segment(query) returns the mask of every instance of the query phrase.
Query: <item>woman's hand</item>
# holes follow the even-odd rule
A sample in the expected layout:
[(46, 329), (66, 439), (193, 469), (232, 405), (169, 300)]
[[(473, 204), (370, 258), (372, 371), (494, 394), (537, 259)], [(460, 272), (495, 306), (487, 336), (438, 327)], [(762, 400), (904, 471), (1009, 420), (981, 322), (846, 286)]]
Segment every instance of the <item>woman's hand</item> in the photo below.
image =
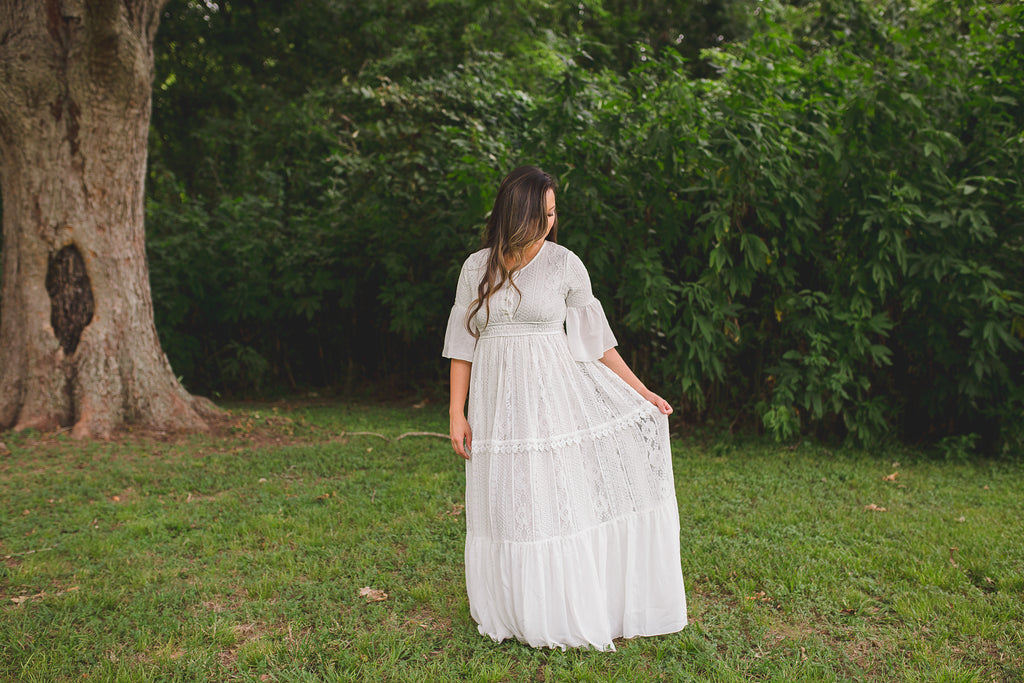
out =
[(453, 414), (450, 418), (450, 435), (452, 446), (455, 452), (463, 458), (469, 460), (472, 448), (472, 433), (469, 424), (464, 415), (460, 414)]
[(472, 363), (467, 360), (452, 359), (451, 363), (450, 386), (451, 396), (449, 406), (451, 444), (456, 453), (465, 459), (470, 459), (472, 436), (471, 430), (465, 416), (465, 405), (470, 383)]
[(662, 414), (667, 415), (672, 414), (673, 410), (672, 406), (663, 398), (651, 391), (647, 390), (646, 392), (642, 392), (643, 397), (657, 407)]
[(657, 407), (662, 414), (667, 415), (672, 413), (673, 409), (667, 401), (648, 389), (629, 368), (615, 348), (607, 350), (599, 360), (621, 378), (644, 398)]

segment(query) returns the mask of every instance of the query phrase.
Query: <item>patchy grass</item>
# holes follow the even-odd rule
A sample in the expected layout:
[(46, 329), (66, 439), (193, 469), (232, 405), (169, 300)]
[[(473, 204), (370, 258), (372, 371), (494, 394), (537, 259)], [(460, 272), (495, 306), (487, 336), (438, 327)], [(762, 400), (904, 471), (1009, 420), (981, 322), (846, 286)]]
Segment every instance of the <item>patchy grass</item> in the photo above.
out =
[[(394, 437), (411, 431), (447, 431), (442, 410), (348, 405), (288, 406), (238, 406), (217, 435), (171, 438), (154, 434), (129, 434), (111, 443), (76, 443), (62, 435), (0, 434), (0, 679), (20, 681), (349, 681), (857, 680), (1012, 681), (1024, 679), (1024, 470), (1009, 462), (943, 463), (911, 451), (877, 454), (748, 443), (677, 441), (674, 460), (682, 523), (682, 559), (693, 623), (680, 634), (618, 642), (618, 653), (536, 650), (514, 643), (496, 644), (478, 634), (469, 616), (462, 571), (463, 469), (445, 440), (427, 436)], [(366, 587), (387, 593), (381, 601), (359, 594)]]

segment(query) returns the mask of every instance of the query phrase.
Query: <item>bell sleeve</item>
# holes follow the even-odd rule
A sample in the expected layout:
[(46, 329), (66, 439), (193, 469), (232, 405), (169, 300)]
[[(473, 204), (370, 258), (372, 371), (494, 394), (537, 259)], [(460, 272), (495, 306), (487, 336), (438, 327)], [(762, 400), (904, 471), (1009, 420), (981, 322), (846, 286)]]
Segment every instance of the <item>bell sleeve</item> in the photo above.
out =
[(457, 288), (455, 301), (450, 313), (446, 331), (442, 353), (444, 357), (472, 362), (477, 339), (469, 331), (466, 325), (467, 315), (474, 298), (474, 285), (470, 268), (467, 261), (462, 268)]
[(566, 317), (566, 330), (570, 352), (575, 361), (592, 361), (599, 360), (607, 350), (615, 347), (617, 343), (600, 302), (594, 297), (588, 272), (580, 259), (570, 252), (567, 257), (566, 274), (566, 281), (568, 288), (566, 299), (567, 310)]

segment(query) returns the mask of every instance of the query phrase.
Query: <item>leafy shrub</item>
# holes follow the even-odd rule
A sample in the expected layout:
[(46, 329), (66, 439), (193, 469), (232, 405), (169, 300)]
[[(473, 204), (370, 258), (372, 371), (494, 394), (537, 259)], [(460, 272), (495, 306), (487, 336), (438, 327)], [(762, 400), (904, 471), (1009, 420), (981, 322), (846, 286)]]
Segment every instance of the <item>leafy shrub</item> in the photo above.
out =
[[(916, 442), (978, 433), (981, 446), (1011, 448), (1024, 408), (1024, 106), (1024, 8), (1011, 3), (872, 3), (865, 0), (824, 0), (797, 7), (766, 1), (741, 18), (739, 4), (715, 5), (734, 34), (750, 37), (697, 53), (644, 29), (629, 35), (653, 42), (608, 45), (615, 21), (590, 2), (583, 20), (526, 3), (551, 20), (551, 32), (518, 34), (501, 54), (483, 50), (506, 8), (479, 9), (463, 3), (408, 4), (424, 31), (359, 67), (347, 52), (332, 80), (297, 62), (289, 41), (270, 37), (265, 48), (276, 60), (267, 83), (237, 65), (225, 96), (186, 132), (197, 158), (176, 137), (155, 139), (149, 213), (154, 295), (162, 338), (175, 366), (197, 387), (234, 390), (383, 380), (396, 387), (438, 382), (445, 372), (437, 355), (459, 265), (473, 248), (502, 174), (520, 162), (538, 163), (560, 178), (561, 241), (582, 256), (634, 369), (683, 405), (690, 420), (725, 415), (730, 424), (747, 420), (780, 440), (811, 433), (869, 444), (897, 435)], [(462, 41), (433, 52), (416, 52), (447, 26)], [(229, 63), (214, 52), (195, 68), (213, 80)], [(368, 4), (365, 17), (377, 46), (389, 24)], [(313, 62), (330, 72), (328, 51), (318, 42)], [(198, 85), (191, 83), (165, 92), (197, 98)]]

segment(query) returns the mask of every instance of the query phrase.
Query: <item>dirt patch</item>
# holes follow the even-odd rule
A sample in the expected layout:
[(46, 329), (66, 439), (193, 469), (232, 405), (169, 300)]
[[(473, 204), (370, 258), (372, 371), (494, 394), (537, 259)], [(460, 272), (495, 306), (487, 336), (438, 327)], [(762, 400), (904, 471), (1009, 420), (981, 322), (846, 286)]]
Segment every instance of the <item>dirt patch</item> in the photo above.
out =
[(452, 622), (450, 618), (440, 616), (435, 614), (430, 610), (424, 609), (416, 612), (409, 616), (403, 623), (403, 627), (406, 629), (445, 633), (450, 633), (452, 630)]
[(832, 662), (847, 674), (856, 678), (866, 674), (872, 677), (883, 674), (882, 660), (891, 655), (877, 639), (868, 634), (836, 630), (826, 623), (818, 624), (806, 621), (788, 621), (774, 623), (768, 630), (765, 635), (769, 648), (797, 648), (803, 658), (810, 657), (818, 646), (805, 650), (800, 644), (811, 639), (819, 641), (824, 649), (834, 653), (842, 653), (840, 660)]
[(269, 633), (273, 633), (273, 629), (268, 625), (257, 622), (248, 623), (236, 625), (232, 628), (236, 641), (232, 646), (221, 651), (218, 655), (218, 660), (222, 666), (227, 667), (234, 665), (238, 658), (238, 652), (242, 647), (251, 642), (259, 640), (265, 635)]
[(788, 640), (797, 641), (805, 639), (812, 636), (827, 637), (827, 634), (823, 633), (813, 625), (805, 622), (793, 623), (786, 622), (777, 624), (768, 630), (765, 639), (774, 642)]
[(241, 588), (236, 588), (231, 594), (212, 594), (207, 600), (203, 600), (192, 608), (194, 612), (210, 612), (217, 613), (230, 612), (236, 610), (241, 607), (244, 603), (250, 599), (247, 592)]
[[(243, 441), (249, 447), (260, 447), (300, 443), (321, 440), (316, 428), (308, 425), (301, 425), (291, 418), (270, 412), (239, 413), (226, 410), (216, 416), (208, 419), (209, 431), (198, 436), (214, 441), (221, 441), (234, 438)], [(179, 445), (195, 440), (197, 435), (187, 432), (165, 432), (136, 427), (122, 431), (114, 437), (113, 441), (143, 444), (151, 442)], [(301, 431), (303, 435), (296, 435)]]
[(843, 653), (848, 661), (854, 665), (859, 671), (864, 672), (873, 677), (881, 675), (882, 671), (879, 661), (887, 656), (880, 643), (873, 639), (858, 639), (845, 641), (832, 641), (830, 644), (832, 648)]
[[(254, 445), (285, 443), (294, 438), (297, 431), (310, 432), (304, 440), (315, 437), (316, 428), (309, 425), (301, 425), (292, 418), (279, 414), (271, 407), (265, 411), (243, 412), (225, 410), (207, 419), (208, 431), (198, 434), (213, 440), (221, 440), (235, 436), (251, 439)], [(137, 425), (127, 425), (102, 442), (143, 445), (156, 443), (176, 445), (193, 440), (198, 436), (193, 432), (174, 432), (157, 430)], [(30, 432), (29, 436), (19, 443), (17, 438), (10, 446), (4, 444), (4, 450), (0, 455), (8, 455), (22, 449), (46, 449), (53, 446), (66, 446), (69, 442), (70, 428), (61, 428), (53, 431), (43, 432)]]
[(220, 600), (212, 600), (208, 601), (202, 601), (199, 606), (205, 611), (216, 613), (220, 613), (231, 610), (232, 606), (228, 603)]
[[(136, 653), (123, 659), (137, 665), (149, 665), (163, 661), (176, 661), (186, 654), (185, 649), (177, 648), (169, 650), (164, 646), (145, 652)], [(112, 659), (111, 661), (117, 661)]]
[(248, 644), (266, 639), (284, 643), (290, 650), (294, 650), (297, 645), (312, 632), (310, 628), (295, 631), (290, 623), (278, 624), (267, 624), (260, 621), (234, 625), (233, 630), (236, 640), (232, 646), (221, 651), (218, 655), (218, 660), (223, 667), (231, 667), (237, 662), (239, 651)]

